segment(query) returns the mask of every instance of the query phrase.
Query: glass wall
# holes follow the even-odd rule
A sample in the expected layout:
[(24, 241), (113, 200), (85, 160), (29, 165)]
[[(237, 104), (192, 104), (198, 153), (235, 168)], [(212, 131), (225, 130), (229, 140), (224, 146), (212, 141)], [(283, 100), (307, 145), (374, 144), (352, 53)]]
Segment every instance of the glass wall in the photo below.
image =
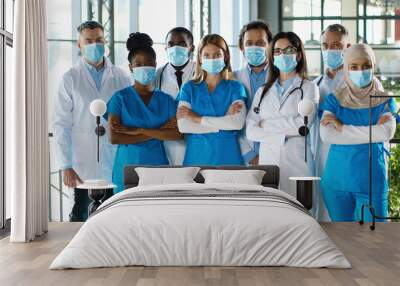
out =
[[(177, 25), (177, 18), (176, 14), (177, 8), (177, 0), (166, 0), (162, 1), (156, 0), (143, 0), (139, 1), (138, 14), (139, 12), (138, 25), (138, 31), (145, 32), (150, 35), (154, 42), (155, 43), (154, 48), (157, 54), (157, 61), (159, 65), (165, 64), (167, 61), (164, 43), (165, 41), (165, 37), (169, 30)], [(155, 25), (155, 19), (157, 19), (157, 22), (162, 21), (162, 24), (158, 25)], [(147, 16), (140, 17), (140, 15), (145, 15)], [(158, 9), (154, 9), (155, 6)], [(124, 59), (126, 62), (126, 57)]]
[(315, 77), (320, 73), (323, 67), (319, 50), (320, 46), (320, 32), (329, 25), (335, 23), (340, 23), (348, 28), (351, 42), (364, 42), (370, 44), (373, 48), (375, 52), (377, 60), (377, 72), (385, 87), (392, 93), (400, 94), (400, 5), (400, 0), (388, 0), (384, 1), (374, 0), (281, 0), (281, 17), (283, 30), (296, 32), (303, 40), (305, 44), (310, 64), (310, 74)]
[(11, 217), (11, 195), (8, 188), (5, 187), (5, 174), (6, 168), (5, 153), (6, 155), (5, 146), (5, 130), (6, 126), (5, 121), (5, 108), (7, 100), (11, 97), (11, 72), (13, 65), (12, 60), (13, 34), (13, 26), (14, 4), (14, 0), (0, 0), (0, 81), (0, 229), (4, 229), (5, 226), (9, 227), (9, 221)]
[(220, 11), (218, 19), (220, 24), (219, 34), (225, 39), (230, 47), (232, 66), (233, 70), (240, 68), (243, 63), (243, 57), (238, 46), (238, 38), (241, 27), (249, 21), (249, 14), (243, 13), (248, 7), (244, 6), (247, 4), (246, 1), (231, 0), (220, 0), (220, 6), (219, 11)]

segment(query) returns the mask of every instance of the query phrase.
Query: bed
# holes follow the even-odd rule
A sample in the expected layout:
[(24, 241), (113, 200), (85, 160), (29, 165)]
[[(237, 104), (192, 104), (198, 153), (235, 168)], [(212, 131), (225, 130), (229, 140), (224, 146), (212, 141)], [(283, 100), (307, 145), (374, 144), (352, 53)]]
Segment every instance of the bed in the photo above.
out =
[[(109, 267), (141, 265), (148, 266), (272, 266), (350, 268), (350, 264), (343, 254), (330, 239), (318, 223), (296, 199), (277, 189), (279, 182), (279, 169), (275, 166), (237, 167), (218, 167), (218, 169), (232, 169), (241, 170), (256, 169), (265, 171), (261, 185), (252, 185), (232, 183), (206, 183), (199, 173), (195, 179), (195, 183), (145, 186), (138, 186), (139, 178), (135, 170), (137, 166), (129, 166), (125, 168), (124, 179), (126, 190), (106, 200), (81, 228), (74, 238), (50, 265), (50, 269)], [(202, 170), (217, 168), (203, 166)]]

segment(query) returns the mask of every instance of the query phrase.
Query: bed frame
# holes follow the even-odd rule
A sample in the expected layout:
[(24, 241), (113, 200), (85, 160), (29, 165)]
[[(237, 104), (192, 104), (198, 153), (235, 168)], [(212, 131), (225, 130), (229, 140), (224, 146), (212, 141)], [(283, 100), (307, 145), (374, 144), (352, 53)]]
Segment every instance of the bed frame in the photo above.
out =
[[(199, 166), (202, 170), (207, 169), (235, 170), (247, 170), (251, 169), (262, 170), (267, 171), (262, 180), (262, 186), (278, 189), (279, 183), (279, 167), (272, 165), (260, 165), (258, 166)], [(135, 170), (136, 167), (146, 167), (161, 168), (159, 167), (168, 168), (181, 168), (185, 166), (153, 166), (133, 165), (129, 165), (124, 168), (124, 189), (135, 187), (138, 185), (139, 177)], [(204, 183), (204, 178), (199, 172), (194, 180), (198, 183)]]

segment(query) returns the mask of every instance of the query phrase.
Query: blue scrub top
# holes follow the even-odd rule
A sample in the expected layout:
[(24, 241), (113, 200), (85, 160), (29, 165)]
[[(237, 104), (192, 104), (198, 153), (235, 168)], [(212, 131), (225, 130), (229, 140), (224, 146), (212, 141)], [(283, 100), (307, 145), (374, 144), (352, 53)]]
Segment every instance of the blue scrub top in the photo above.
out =
[(100, 70), (97, 70), (96, 68), (89, 64), (84, 60), (84, 62), (92, 78), (95, 83), (97, 89), (99, 92), (101, 88), (102, 78), (104, 73), (105, 67), (104, 65)]
[[(238, 138), (239, 131), (221, 130), (219, 132), (202, 134), (185, 134), (186, 147), (186, 151), (183, 165), (239, 165), (243, 164)], [(239, 100), (246, 102), (246, 94), (244, 86), (239, 82), (235, 80), (221, 80), (213, 92), (209, 93), (208, 86), (205, 81), (198, 83), (191, 81), (186, 82), (182, 87), (177, 97), (177, 101), (184, 101), (190, 103), (193, 111), (200, 116), (209, 116), (218, 117), (225, 116), (230, 106), (234, 101)]]
[[(135, 89), (131, 86), (115, 93), (109, 101), (107, 105), (107, 113), (112, 114), (119, 117), (122, 125), (129, 127), (146, 128), (159, 128), (171, 119), (176, 116), (176, 110), (177, 106), (175, 101), (167, 94), (155, 89), (147, 107)], [(113, 183), (119, 187), (113, 191), (116, 193), (123, 190), (123, 168), (127, 165), (169, 165), (164, 148), (163, 141), (156, 139), (152, 139), (147, 141), (139, 143), (118, 145), (118, 147), (114, 162), (113, 171)], [(107, 115), (104, 117), (107, 119)]]
[[(343, 145), (333, 143), (330, 147), (326, 164), (321, 183), (322, 189), (330, 189), (336, 191), (346, 192), (367, 193), (369, 189), (369, 144)], [(369, 126), (369, 108), (355, 109), (340, 106), (339, 102), (334, 94), (329, 94), (320, 105), (320, 112), (327, 111), (332, 112), (344, 125), (363, 126)], [(372, 147), (372, 152), (373, 194), (380, 195), (388, 191), (385, 158), (385, 151), (383, 143), (374, 143)], [(375, 126), (382, 114), (389, 112), (396, 114), (396, 105), (392, 97), (388, 101), (372, 108), (372, 122)]]
[(247, 109), (249, 110), (250, 108), (255, 95), (258, 89), (263, 86), (266, 82), (266, 78), (268, 70), (268, 65), (266, 65), (264, 69), (258, 73), (254, 72), (252, 68), (248, 65), (247, 64), (247, 69), (249, 77), (251, 90), (251, 98), (248, 98), (247, 103)]

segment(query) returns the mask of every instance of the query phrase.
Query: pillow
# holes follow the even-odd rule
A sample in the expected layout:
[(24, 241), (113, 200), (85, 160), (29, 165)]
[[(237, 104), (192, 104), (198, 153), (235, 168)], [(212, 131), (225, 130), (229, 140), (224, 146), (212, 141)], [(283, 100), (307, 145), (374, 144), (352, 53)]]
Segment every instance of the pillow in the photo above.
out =
[(139, 179), (138, 186), (160, 185), (171, 184), (176, 184), (195, 183), (194, 179), (198, 173), (200, 169), (199, 167), (170, 168), (154, 168), (138, 167), (134, 169), (138, 175)]
[(261, 185), (264, 176), (266, 172), (262, 170), (224, 170), (207, 169), (201, 170), (201, 174), (204, 178), (206, 183), (231, 183), (242, 184), (257, 185)]

